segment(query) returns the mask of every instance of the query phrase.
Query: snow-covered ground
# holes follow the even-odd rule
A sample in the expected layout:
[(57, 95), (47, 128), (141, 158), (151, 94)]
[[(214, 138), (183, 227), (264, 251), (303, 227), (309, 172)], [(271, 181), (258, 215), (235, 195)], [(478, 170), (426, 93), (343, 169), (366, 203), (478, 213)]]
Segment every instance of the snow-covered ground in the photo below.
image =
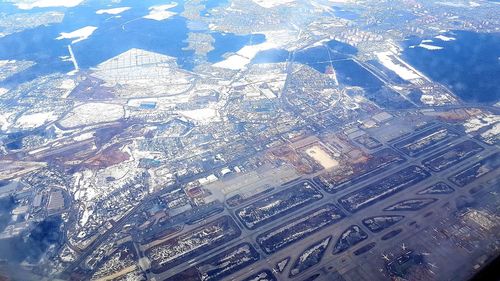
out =
[(390, 70), (394, 72), (403, 79), (408, 81), (409, 80), (422, 78), (417, 73), (401, 64), (397, 64), (392, 60), (393, 54), (390, 52), (379, 52), (381, 53), (376, 53), (376, 55), (379, 61), (386, 67)]
[(183, 111), (182, 111), (178, 113), (187, 118), (197, 121), (201, 123), (209, 123), (215, 121), (219, 121), (220, 119), (219, 114), (217, 110), (212, 108), (202, 108), (204, 109), (199, 109)]
[(481, 133), (481, 138), (487, 143), (492, 144), (496, 144), (499, 140), (500, 142), (500, 122), (497, 122), (489, 129)]
[(128, 106), (135, 107), (140, 107), (142, 104), (147, 103), (153, 103), (157, 104), (158, 102), (158, 98), (144, 98), (140, 99), (130, 99), (127, 103)]
[(272, 8), (277, 6), (286, 4), (293, 3), (296, 1), (294, 0), (253, 0), (253, 2), (264, 8)]
[(249, 58), (241, 56), (241, 55), (236, 54), (229, 57), (223, 61), (217, 63), (213, 65), (214, 67), (225, 68), (225, 69), (238, 70), (243, 68), (248, 64), (249, 64), (251, 60)]
[(500, 116), (490, 113), (483, 112), (485, 113), (477, 114), (467, 119), (464, 124), (465, 130), (468, 134), (474, 134), (480, 132), (480, 136), (483, 141), (491, 145), (497, 144), (500, 140)]
[(498, 123), (500, 123), (500, 116), (497, 116), (493, 114), (484, 114), (476, 116), (475, 116), (469, 119), (464, 123), (465, 131), (468, 133), (476, 132), (485, 127), (488, 126)]
[(357, 1), (355, 0), (329, 0), (329, 2), (334, 3), (349, 3)]
[(153, 6), (149, 8), (149, 14), (145, 16), (144, 17), (144, 18), (149, 19), (160, 21), (167, 19), (177, 14), (177, 13), (168, 10), (175, 7), (179, 4), (172, 2), (172, 3), (163, 5), (159, 5)]
[(78, 141), (82, 141), (90, 139), (94, 136), (94, 132), (85, 132), (87, 133), (80, 134), (74, 137), (73, 136), (73, 140)]
[(120, 7), (116, 8), (106, 9), (101, 9), (97, 11), (96, 10), (96, 14), (105, 14), (116, 15), (126, 11), (132, 8), (130, 7)]
[(80, 4), (84, 0), (17, 0), (19, 1), (14, 1), (14, 5), (18, 7), (19, 9), (28, 10), (35, 8), (59, 7), (74, 7)]
[[(0, 69), (3, 71), (0, 71), (0, 82), (1, 82), (8, 78), (29, 68), (36, 64), (35, 63), (31, 61), (21, 60), (15, 60), (9, 59), (11, 60), (0, 60)], [(0, 37), (2, 37), (1, 32), (0, 33)]]
[[(158, 96), (178, 95), (176, 99), (186, 96), (178, 94), (184, 93), (191, 87), (195, 76), (190, 72), (180, 69), (177, 64), (175, 58), (161, 54), (133, 48), (106, 61), (98, 65), (94, 70), (93, 76), (105, 81), (107, 86), (113, 87), (119, 84), (121, 87), (115, 87), (115, 95), (124, 98), (148, 98)], [(140, 105), (140, 101), (134, 100), (130, 104), (135, 106)], [(168, 102), (168, 100), (158, 101), (159, 106)]]
[(333, 159), (329, 153), (324, 150), (321, 146), (317, 145), (315, 145), (305, 150), (305, 153), (312, 158), (318, 163), (325, 169), (331, 169), (335, 167), (339, 164), (337, 160)]
[(319, 243), (311, 247), (302, 253), (302, 254), (299, 259), (301, 264), (307, 261), (311, 255), (315, 254), (319, 254), (317, 253), (325, 250), (322, 249), (325, 249), (328, 245), (330, 241), (331, 237), (328, 237)]
[(27, 129), (35, 128), (40, 126), (51, 121), (55, 121), (56, 120), (58, 116), (53, 112), (41, 112), (39, 113), (35, 113), (23, 115), (17, 119), (14, 125), (14, 127), (18, 128)]
[(333, 12), (334, 10), (331, 6), (322, 4), (315, 1), (310, 1), (311, 5), (316, 8), (316, 11), (329, 12)]
[(60, 123), (62, 126), (70, 128), (73, 127), (90, 125), (98, 123), (110, 122), (118, 120), (124, 116), (124, 109), (122, 105), (105, 103), (87, 103), (76, 107), (61, 120)]
[(81, 28), (72, 32), (67, 33), (65, 32), (60, 33), (60, 36), (56, 38), (57, 40), (68, 39), (76, 39), (70, 43), (74, 44), (89, 38), (94, 32), (97, 28), (98, 27), (92, 26), (88, 26)]
[(11, 125), (11, 123), (9, 119), (14, 115), (14, 112), (3, 112), (5, 113), (0, 113), (0, 129), (3, 131), (7, 131)]
[(75, 80), (71, 79), (65, 79), (64, 81), (63, 79), (58, 87), (58, 88), (65, 91), (65, 93), (60, 97), (63, 98), (67, 98), (75, 88), (76, 87), (76, 83)]

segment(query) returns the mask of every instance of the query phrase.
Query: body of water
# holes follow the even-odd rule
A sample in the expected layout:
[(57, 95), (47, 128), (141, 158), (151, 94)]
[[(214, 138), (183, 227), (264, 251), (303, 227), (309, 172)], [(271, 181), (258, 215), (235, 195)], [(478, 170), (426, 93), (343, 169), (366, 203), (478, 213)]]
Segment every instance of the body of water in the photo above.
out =
[[(180, 67), (191, 71), (194, 67), (194, 51), (185, 49), (189, 45), (186, 41), (189, 30), (187, 20), (179, 15), (160, 21), (142, 18), (149, 13), (149, 8), (155, 5), (166, 4), (165, 1), (154, 0), (138, 1), (127, 0), (112, 6), (103, 6), (102, 1), (91, 1), (73, 8), (65, 10), (64, 20), (60, 23), (29, 29), (0, 38), (0, 59), (27, 60), (36, 62), (36, 65), (24, 71), (9, 78), (5, 84), (15, 84), (25, 82), (41, 76), (57, 72), (66, 73), (74, 69), (71, 61), (64, 61), (60, 58), (69, 55), (67, 46), (73, 39), (55, 40), (63, 32), (71, 32), (86, 26), (96, 26), (97, 30), (87, 39), (73, 44), (72, 47), (80, 68), (87, 69), (95, 66), (132, 48), (138, 48), (175, 57)], [(265, 39), (265, 35), (254, 35), (242, 36), (231, 34), (225, 34), (212, 31), (201, 31), (211, 33), (215, 39), (214, 49), (209, 55), (209, 61), (216, 62), (222, 60), (225, 53), (237, 51), (246, 45), (262, 43)], [(124, 6), (133, 7), (117, 16), (111, 15), (96, 15), (97, 10)], [(13, 13), (29, 13), (53, 10), (55, 9), (36, 9), (28, 11), (17, 10), (10, 4), (2, 4)], [(208, 0), (206, 8), (213, 8), (225, 2), (220, 0)], [(176, 1), (179, 5), (169, 10), (180, 14), (184, 10), (183, 1)]]
[(403, 53), (404, 59), (435, 81), (442, 83), (462, 99), (467, 102), (492, 103), (498, 102), (500, 98), (500, 86), (498, 82), (500, 75), (500, 33), (487, 34), (465, 31), (452, 31), (444, 35), (456, 40), (445, 41), (434, 38), (428, 44), (443, 48), (438, 50), (431, 50), (415, 46), (421, 43), (422, 38), (409, 38), (406, 42), (406, 47)]

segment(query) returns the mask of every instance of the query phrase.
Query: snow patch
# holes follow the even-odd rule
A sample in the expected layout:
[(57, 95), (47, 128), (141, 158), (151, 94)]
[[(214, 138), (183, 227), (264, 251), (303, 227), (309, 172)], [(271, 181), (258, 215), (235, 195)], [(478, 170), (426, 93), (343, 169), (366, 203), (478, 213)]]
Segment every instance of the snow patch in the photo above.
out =
[(69, 128), (81, 126), (91, 125), (99, 123), (103, 123), (115, 121), (123, 117), (125, 112), (123, 106), (118, 104), (104, 103), (86, 103), (79, 106), (75, 107), (59, 122), (61, 126)]
[(439, 36), (435, 36), (435, 38), (440, 40), (443, 41), (452, 41), (456, 40), (456, 38), (450, 37), (443, 35), (437, 35)]
[(128, 10), (132, 8), (130, 7), (120, 7), (116, 8), (106, 9), (101, 9), (97, 11), (96, 10), (96, 14), (103, 15), (101, 14), (106, 14), (115, 15), (119, 14)]
[(38, 8), (59, 7), (74, 7), (80, 4), (84, 0), (34, 0), (36, 1), (30, 0), (23, 0), (19, 1), (15, 1), (18, 2), (14, 4), (18, 8), (24, 10), (30, 10), (34, 8)]
[(73, 44), (88, 39), (93, 33), (97, 28), (98, 27), (92, 26), (87, 26), (69, 33), (64, 32), (60, 33), (60, 36), (56, 38), (57, 40), (68, 39), (76, 39), (71, 42)]
[(376, 53), (376, 55), (378, 59), (382, 64), (390, 70), (394, 72), (403, 79), (406, 80), (418, 79), (421, 77), (417, 73), (406, 67), (402, 64), (396, 64), (392, 58), (392, 53), (390, 52), (379, 52), (381, 53)]
[(159, 5), (153, 6), (149, 8), (149, 14), (143, 17), (143, 18), (155, 20), (160, 21), (167, 19), (177, 14), (177, 13), (168, 10), (177, 6), (178, 4), (175, 2), (171, 2), (173, 3), (163, 5)]
[(439, 50), (443, 49), (443, 47), (437, 46), (432, 45), (424, 43), (422, 43), (417, 46), (423, 48), (430, 50)]
[(200, 109), (190, 110), (185, 111), (181, 111), (178, 113), (187, 118), (197, 121), (201, 123), (209, 123), (211, 122), (220, 120), (218, 111), (216, 109), (210, 108), (204, 108)]

